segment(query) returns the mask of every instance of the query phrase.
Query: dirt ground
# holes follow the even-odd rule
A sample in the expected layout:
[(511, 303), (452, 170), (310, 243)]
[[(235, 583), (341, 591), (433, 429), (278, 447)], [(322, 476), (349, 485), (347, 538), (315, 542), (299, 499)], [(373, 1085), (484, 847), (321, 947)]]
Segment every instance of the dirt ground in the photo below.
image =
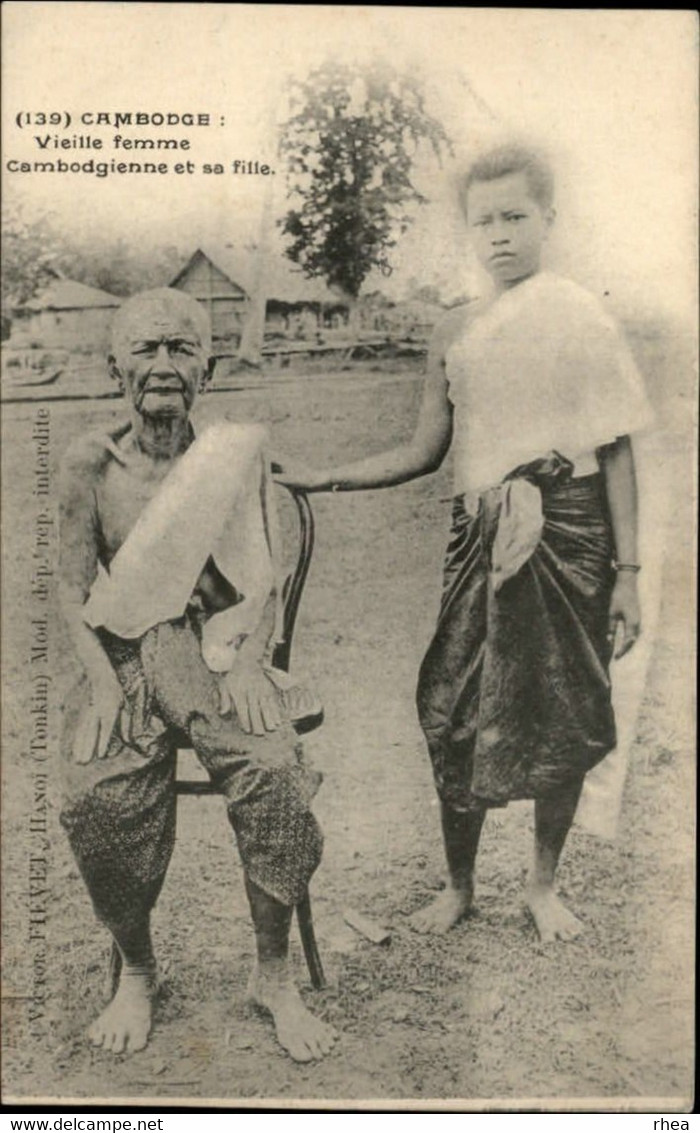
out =
[[(323, 992), (303, 991), (308, 1004), (342, 1032), (335, 1052), (321, 1064), (296, 1065), (278, 1049), (268, 1022), (245, 1003), (244, 988), (254, 949), (240, 867), (220, 800), (181, 799), (177, 848), (155, 919), (155, 936), (166, 977), (152, 1040), (145, 1053), (114, 1058), (89, 1050), (83, 1030), (104, 1002), (108, 940), (95, 919), (57, 822), (60, 788), (55, 761), (39, 766), (28, 755), (31, 620), (43, 611), (29, 592), (35, 522), (33, 426), (39, 404), (4, 407), (3, 621), (4, 1097), (193, 1099), (200, 1104), (267, 1099), (498, 1099), (511, 1108), (520, 1100), (575, 1099), (597, 1098), (602, 1108), (655, 1097), (677, 1105), (692, 1095), (695, 779), (692, 722), (693, 619), (689, 614), (694, 533), (690, 431), (687, 413), (676, 413), (662, 444), (676, 483), (660, 623), (625, 794), (620, 835), (613, 844), (573, 830), (561, 869), (561, 890), (587, 929), (574, 943), (542, 946), (519, 899), (531, 845), (532, 806), (521, 803), (487, 819), (478, 871), (476, 914), (443, 939), (426, 939), (410, 931), (405, 917), (442, 885), (442, 855), (431, 774), (412, 704), (416, 673), (436, 615), (449, 514), (450, 470), (392, 491), (315, 498), (317, 545), (295, 643), (296, 672), (317, 685), (326, 705), (326, 724), (306, 741), (306, 750), (325, 776), (316, 809), (326, 834), (325, 858), (312, 884), (315, 920), (329, 987)], [(222, 416), (267, 422), (278, 448), (316, 463), (358, 455), (407, 436), (420, 386), (415, 376), (336, 374), (243, 392), (211, 394), (201, 405), (199, 420)], [(48, 873), (45, 944), (30, 940), (29, 860), (38, 845), (29, 818), (37, 810), (36, 771), (48, 774)], [(67, 444), (84, 429), (119, 419), (117, 402), (51, 403), (52, 499), (55, 505), (55, 468)], [(70, 660), (55, 616), (52, 596), (49, 634), (53, 754)], [(348, 927), (341, 914), (349, 905), (392, 929), (389, 945), (373, 945)], [(45, 1013), (32, 1021), (32, 1006), (45, 988)], [(295, 961), (302, 984), (308, 979), (295, 937)]]

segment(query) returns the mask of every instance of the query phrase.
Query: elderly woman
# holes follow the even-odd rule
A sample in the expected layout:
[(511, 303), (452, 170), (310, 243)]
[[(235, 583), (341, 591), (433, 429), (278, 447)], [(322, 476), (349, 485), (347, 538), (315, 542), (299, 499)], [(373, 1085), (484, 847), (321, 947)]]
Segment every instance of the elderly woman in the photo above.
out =
[[(334, 1043), (333, 1031), (308, 1013), (288, 974), (287, 951), (292, 909), (304, 894), (321, 855), (322, 835), (309, 807), (320, 778), (302, 766), (280, 696), (264, 668), (274, 619), (274, 595), (269, 593), (257, 627), (237, 640), (236, 665), (215, 674), (203, 659), (202, 639), (216, 616), (244, 599), (208, 556), (184, 609), (139, 634), (119, 634), (104, 613), (104, 586), (117, 578), (126, 549), (159, 498), (169, 489), (176, 530), (178, 497), (170, 488), (196, 447), (189, 413), (211, 374), (210, 332), (205, 312), (192, 298), (165, 288), (137, 295), (123, 305), (115, 322), (111, 374), (119, 384), (128, 406), (128, 422), (113, 431), (86, 434), (67, 451), (62, 467), (60, 595), (64, 617), (84, 673), (65, 706), (63, 749), (67, 795), (61, 817), (98, 917), (111, 933), (121, 958), (119, 985), (112, 1001), (89, 1029), (91, 1042), (115, 1053), (143, 1049), (151, 1031), (156, 968), (148, 922), (163, 883), (175, 840), (174, 770), (177, 746), (192, 746), (224, 798), (239, 846), (256, 937), (258, 962), (250, 987), (253, 998), (272, 1013), (279, 1042), (298, 1061), (322, 1057)], [(120, 596), (122, 604), (141, 599), (144, 610), (157, 603), (180, 565), (177, 547), (170, 561), (158, 561), (159, 538), (152, 540), (154, 562), (144, 562)], [(179, 543), (183, 558), (190, 553), (191, 529)], [(189, 499), (190, 514), (196, 514), (199, 499)]]

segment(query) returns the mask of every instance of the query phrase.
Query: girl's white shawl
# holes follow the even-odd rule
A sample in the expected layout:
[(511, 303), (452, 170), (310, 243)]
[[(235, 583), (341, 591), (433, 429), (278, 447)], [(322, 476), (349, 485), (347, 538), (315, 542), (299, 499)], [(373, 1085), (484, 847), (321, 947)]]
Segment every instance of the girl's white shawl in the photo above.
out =
[(649, 427), (653, 418), (635, 362), (613, 321), (595, 297), (575, 283), (544, 271), (500, 295), (488, 307), (479, 309), (446, 354), (446, 370), (454, 413), (455, 492), (478, 492), (499, 482), (516, 467), (555, 450), (571, 460), (619, 437)]

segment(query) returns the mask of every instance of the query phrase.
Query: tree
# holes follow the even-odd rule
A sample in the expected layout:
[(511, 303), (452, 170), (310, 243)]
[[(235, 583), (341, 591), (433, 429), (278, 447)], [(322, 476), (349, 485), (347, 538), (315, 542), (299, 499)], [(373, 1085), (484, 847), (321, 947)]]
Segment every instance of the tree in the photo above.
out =
[(19, 204), (3, 205), (2, 224), (3, 261), (2, 266), (2, 308), (8, 313), (13, 307), (20, 306), (54, 278), (56, 269), (60, 269), (60, 261), (63, 250), (60, 240), (54, 231), (48, 218), (44, 215), (30, 221)]
[(184, 254), (175, 247), (131, 245), (107, 235), (93, 235), (90, 239), (77, 242), (62, 234), (56, 222), (48, 215), (42, 214), (29, 218), (20, 205), (3, 207), (2, 226), (3, 251), (2, 292), (3, 309), (7, 312), (23, 304), (43, 289), (58, 274), (122, 297), (146, 288), (166, 285), (182, 264)]
[(389, 251), (412, 221), (412, 206), (427, 202), (410, 179), (419, 147), (428, 145), (437, 159), (452, 149), (444, 128), (426, 109), (420, 82), (414, 75), (398, 72), (382, 63), (364, 67), (328, 63), (311, 72), (305, 81), (294, 80), (290, 88), (291, 115), (282, 128), (280, 151), (286, 159), (290, 193), (294, 204), (281, 223), (283, 233), (291, 239), (285, 254), (301, 267), (306, 277), (321, 277), (354, 300), (368, 274), (374, 267), (389, 275), (391, 268)]
[(127, 296), (148, 288), (166, 286), (182, 265), (185, 256), (176, 246), (129, 245), (123, 238), (94, 238), (90, 241), (67, 247), (60, 259), (63, 273), (72, 279), (106, 291), (117, 296)]

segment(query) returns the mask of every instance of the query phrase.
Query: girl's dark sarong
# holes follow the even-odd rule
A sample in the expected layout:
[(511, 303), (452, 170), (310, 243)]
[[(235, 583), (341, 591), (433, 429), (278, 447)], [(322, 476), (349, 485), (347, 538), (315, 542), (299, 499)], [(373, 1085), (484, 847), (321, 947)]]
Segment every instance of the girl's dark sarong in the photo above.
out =
[(544, 524), (541, 540), (529, 560), (496, 594), (489, 574), (491, 550), (499, 519), (501, 494), (497, 488), (482, 494), (476, 516), (468, 513), (462, 495), (454, 500), (452, 529), (445, 562), (443, 595), (437, 628), (421, 668), (417, 695), (419, 718), (427, 740), (438, 794), (444, 803), (459, 811), (545, 795), (584, 775), (616, 745), (608, 668), (612, 651), (608, 633), (609, 604), (614, 580), (612, 532), (601, 475), (571, 479), (569, 463), (557, 457), (533, 463), (512, 473), (535, 482), (542, 492)]

